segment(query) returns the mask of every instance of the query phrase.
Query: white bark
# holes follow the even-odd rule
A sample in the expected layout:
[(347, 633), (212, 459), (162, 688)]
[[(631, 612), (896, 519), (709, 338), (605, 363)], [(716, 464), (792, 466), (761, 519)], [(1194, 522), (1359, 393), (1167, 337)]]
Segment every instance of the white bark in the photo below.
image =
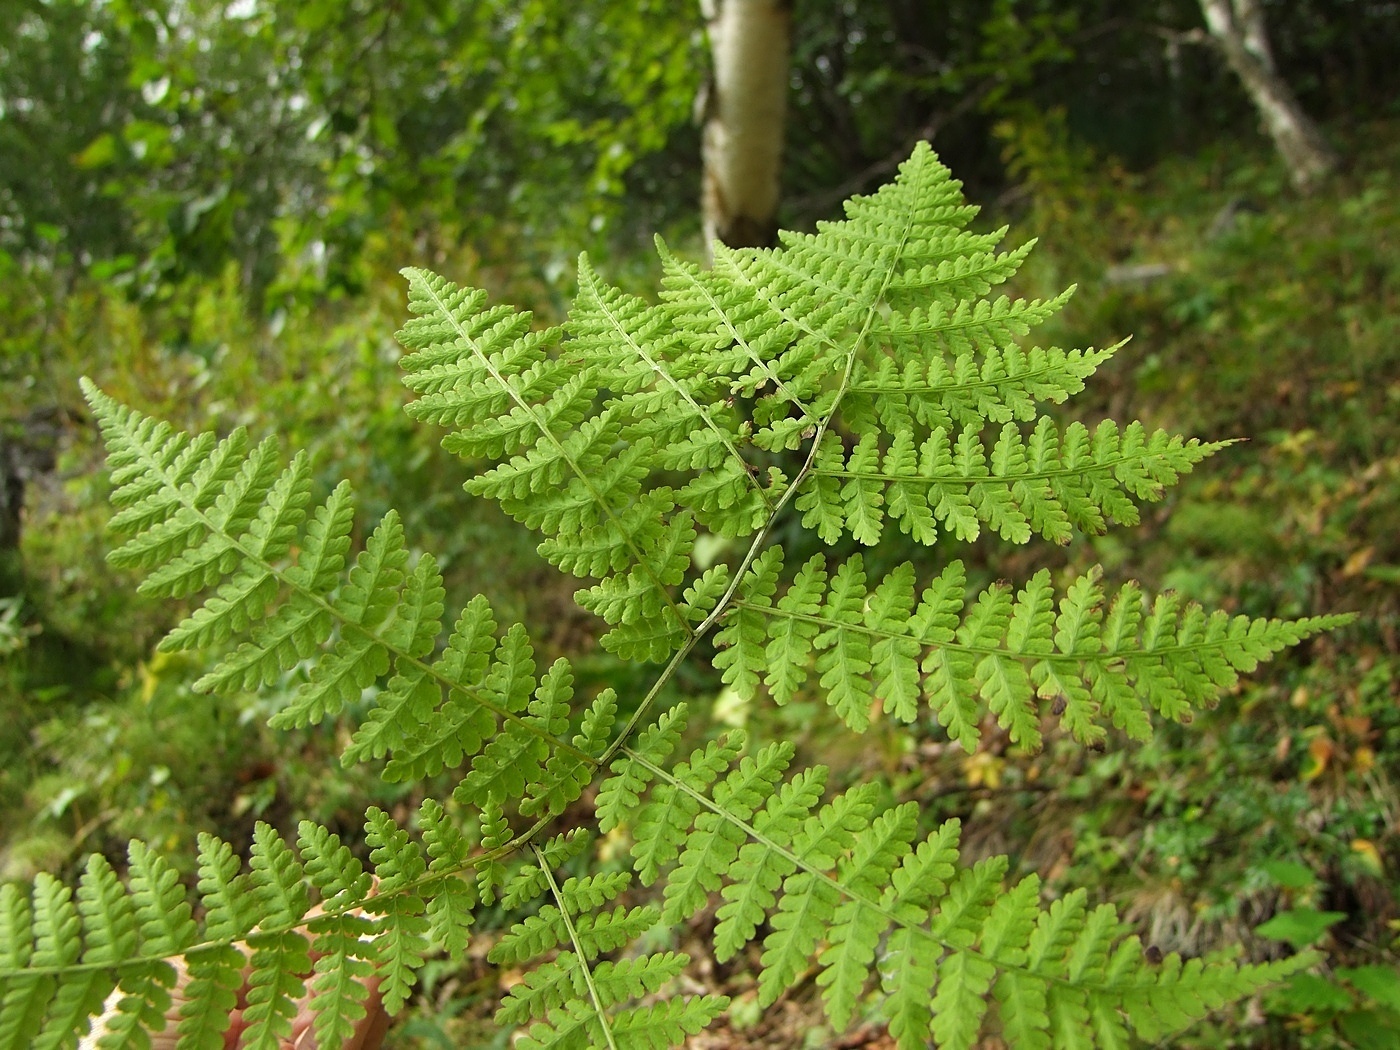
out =
[(1207, 29), (1260, 113), (1264, 126), (1282, 157), (1295, 187), (1304, 194), (1315, 188), (1337, 167), (1338, 159), (1315, 124), (1300, 107), (1285, 81), (1279, 76), (1268, 41), (1262, 6), (1258, 0), (1200, 0)]
[(776, 233), (776, 214), (779, 198), (779, 175), (788, 84), (791, 0), (709, 0), (703, 3), (713, 60), (713, 77), (704, 109), (702, 203), (707, 251), (716, 239), (732, 247), (770, 245)]

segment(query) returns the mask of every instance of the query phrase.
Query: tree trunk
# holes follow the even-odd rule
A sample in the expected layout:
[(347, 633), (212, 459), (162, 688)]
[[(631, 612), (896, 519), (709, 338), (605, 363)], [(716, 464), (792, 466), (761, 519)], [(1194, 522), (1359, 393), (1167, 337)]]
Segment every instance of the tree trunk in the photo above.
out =
[(1208, 30), (1259, 111), (1266, 129), (1283, 159), (1295, 188), (1304, 193), (1314, 190), (1337, 166), (1339, 160), (1316, 125), (1301, 108), (1287, 84), (1278, 74), (1268, 41), (1260, 0), (1199, 0)]
[(55, 412), (39, 410), (22, 419), (0, 421), (0, 598), (22, 593), (23, 573), (21, 544), (26, 486), (31, 479), (54, 469), (58, 432)]
[(716, 239), (731, 247), (772, 245), (777, 229), (776, 214), (779, 197), (779, 175), (788, 83), (791, 0), (709, 0), (703, 3), (713, 60), (713, 75), (704, 104), (703, 157), (704, 168), (702, 197), (705, 241), (708, 252)]
[(0, 430), (0, 598), (21, 593), (23, 576), (20, 546), (25, 484), (25, 476), (16, 445), (8, 440)]

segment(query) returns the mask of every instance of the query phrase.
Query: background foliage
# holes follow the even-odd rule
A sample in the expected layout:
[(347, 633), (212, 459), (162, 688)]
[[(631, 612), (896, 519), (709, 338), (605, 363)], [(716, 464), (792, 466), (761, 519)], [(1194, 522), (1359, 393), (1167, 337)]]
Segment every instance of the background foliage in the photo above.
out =
[[(415, 515), (407, 529), (443, 556), (451, 603), (483, 589), (502, 613), (553, 625), (545, 657), (591, 653), (597, 625), (578, 614), (515, 531), (451, 482), (457, 468), (402, 415), (391, 333), (402, 319), (396, 267), (413, 260), (557, 319), (578, 247), (607, 252), (613, 279), (650, 284), (649, 232), (695, 247), (698, 137), (690, 115), (705, 63), (698, 17), (683, 4), (246, 3), (37, 0), (0, 6), (0, 449), (25, 480), (22, 547), (0, 553), (0, 687), (8, 701), (0, 741), (0, 876), (74, 870), (92, 849), (113, 854), (133, 832), (179, 849), (204, 829), (246, 844), (256, 816), (289, 828), (300, 815), (353, 829), (365, 803), (412, 804), (333, 771), (334, 739), (263, 731), (268, 699), (192, 700), (195, 664), (149, 654), (177, 610), (139, 602), (102, 561), (106, 491), (75, 377), (89, 371), (109, 392), (194, 428), (250, 425), (312, 450), (323, 480), (348, 473), (370, 523), (391, 503)], [(1387, 5), (1327, 0), (1266, 4), (1280, 68), (1347, 158), (1348, 169), (1318, 198), (1295, 200), (1242, 94), (1212, 54), (1178, 39), (1200, 19), (1192, 0), (954, 3), (808, 1), (797, 18), (782, 222), (801, 227), (884, 179), (922, 133), (987, 209), (981, 222), (1043, 237), (1018, 291), (1040, 296), (1081, 281), (1052, 342), (1092, 346), (1134, 336), (1079, 404), (1087, 418), (1108, 412), (1213, 438), (1246, 437), (1136, 530), (1033, 555), (984, 539), (966, 560), (976, 583), (1105, 563), (1110, 573), (1255, 616), (1359, 610), (1358, 626), (1257, 678), (1188, 732), (1086, 760), (1051, 750), (1031, 759), (994, 735), (970, 758), (934, 745), (831, 756), (820, 708), (751, 709), (711, 680), (685, 683), (725, 717), (795, 741), (803, 755), (882, 769), (897, 787), (985, 835), (985, 849), (1123, 901), (1160, 945), (1195, 950), (1242, 938), (1261, 957), (1293, 938), (1331, 946), (1336, 964), (1200, 1036), (1204, 1045), (1387, 1045), (1377, 1020), (1400, 1008), (1394, 980), (1397, 737), (1396, 630), (1400, 272), (1396, 63), (1400, 22)], [(481, 966), (437, 973), (409, 1041), (481, 1031), (473, 1006), (499, 976)], [(1247, 930), (1278, 915), (1297, 919), (1278, 943)], [(619, 671), (605, 656), (583, 655), (580, 672), (611, 682)], [(746, 1038), (786, 1038), (772, 1019)]]

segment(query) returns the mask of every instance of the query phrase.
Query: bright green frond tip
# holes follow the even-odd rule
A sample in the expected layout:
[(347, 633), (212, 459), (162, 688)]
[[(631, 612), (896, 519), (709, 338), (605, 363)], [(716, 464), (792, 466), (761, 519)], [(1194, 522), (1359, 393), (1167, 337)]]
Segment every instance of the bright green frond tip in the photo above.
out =
[[(1047, 571), (974, 594), (951, 548), (990, 532), (1009, 542), (1059, 542), (1124, 524), (1222, 446), (1127, 423), (1063, 424), (1051, 414), (1118, 350), (1040, 347), (1029, 337), (1071, 294), (1031, 302), (1000, 294), (1033, 246), (1000, 249), (1006, 230), (977, 233), (959, 185), (923, 144), (886, 188), (846, 203), (845, 217), (761, 251), (721, 249), (706, 270), (659, 244), (662, 284), (653, 300), (621, 292), (583, 258), (575, 304), (558, 328), (420, 269), (407, 269), (410, 317), (399, 334), (411, 417), (446, 430), (444, 446), (464, 460), (465, 487), (537, 534), (541, 557), (579, 582), (575, 600), (604, 624), (601, 645), (648, 679), (636, 696), (585, 685), (568, 660), (541, 658), (524, 625), (502, 624), (483, 596), (450, 610), (438, 561), (418, 550), (397, 513), (361, 523), (348, 483), (321, 495), (308, 460), (245, 433), (185, 435), (83, 384), (110, 455), (115, 565), (142, 573), (141, 592), (171, 602), (183, 617), (160, 645), (208, 654), (199, 691), (278, 690), (277, 728), (346, 720), (344, 763), (371, 763), (402, 797), (438, 791), (403, 821), (371, 807), (354, 842), (317, 825), (257, 830), (247, 860), (213, 837), (201, 837), (196, 902), (165, 857), (134, 842), (124, 869), (94, 857), (73, 889), (48, 876), (0, 888), (0, 1049), (71, 1045), (95, 1015), (102, 1046), (138, 1046), (170, 1020), (185, 1047), (218, 1047), (240, 1002), (248, 1045), (276, 1046), (304, 1008), (322, 1045), (340, 1046), (372, 1008), (402, 1009), (432, 954), (463, 959), (484, 906), (501, 926), (487, 957), (520, 973), (496, 1016), (527, 1047), (676, 1047), (730, 1008), (674, 945), (696, 942), (667, 929), (707, 913), (715, 959), (751, 971), (751, 995), (764, 1007), (805, 983), (836, 1029), (878, 1015), (900, 1048), (972, 1048), (990, 1031), (1018, 1050), (1125, 1046), (1132, 1037), (1156, 1041), (1315, 962), (1308, 952), (1263, 965), (1162, 955), (1080, 887), (1048, 901), (1036, 876), (1013, 878), (1006, 857), (963, 861), (957, 820), (937, 826), (882, 785), (796, 764), (791, 742), (752, 746), (743, 731), (709, 732), (690, 715), (710, 698), (661, 704), (682, 690), (681, 663), (714, 652), (713, 672), (744, 700), (825, 702), (856, 732), (884, 718), (973, 747), (993, 722), (1026, 751), (1056, 731), (1089, 748), (1151, 737), (1155, 719), (1187, 721), (1263, 662), (1346, 617), (1283, 621), (1231, 616), (1090, 573), (1054, 582)], [(805, 532), (796, 558), (775, 541)], [(881, 543), (879, 559), (848, 552)]]

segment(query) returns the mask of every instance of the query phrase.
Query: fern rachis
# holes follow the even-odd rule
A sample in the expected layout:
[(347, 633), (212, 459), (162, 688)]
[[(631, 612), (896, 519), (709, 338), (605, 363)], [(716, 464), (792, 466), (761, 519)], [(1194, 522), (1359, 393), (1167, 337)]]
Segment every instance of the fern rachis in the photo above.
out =
[[(332, 948), (313, 980), (320, 1032), (333, 1041), (360, 1009), (355, 975), (379, 974), (387, 1003), (400, 1008), (429, 952), (463, 953), (479, 907), (498, 901), (519, 919), (490, 949), (493, 962), (532, 967), (501, 1004), (500, 1022), (524, 1027), (520, 1046), (673, 1046), (724, 1011), (723, 996), (674, 994), (687, 957), (634, 945), (713, 906), (715, 955), (728, 961), (758, 941), (757, 995), (765, 1005), (810, 973), (831, 1021), (841, 1028), (874, 996), (900, 1046), (970, 1047), (990, 1016), (1016, 1047), (1120, 1045), (1131, 1031), (1155, 1039), (1310, 962), (1306, 954), (1263, 966), (1147, 958), (1110, 907), (1090, 908), (1083, 890), (1046, 904), (1035, 875), (1009, 882), (1005, 858), (960, 865), (957, 821), (927, 829), (914, 803), (890, 804), (871, 783), (831, 794), (823, 767), (795, 769), (789, 744), (752, 748), (736, 730), (681, 756), (690, 710), (657, 705), (678, 666), (712, 635), (723, 680), (745, 698), (821, 695), (856, 733), (876, 717), (912, 725), (931, 717), (968, 750), (989, 716), (1022, 748), (1039, 748), (1047, 717), (1082, 745), (1104, 746), (1111, 725), (1135, 740), (1151, 735), (1151, 713), (1183, 720), (1273, 653), (1341, 620), (1248, 621), (1123, 587), (1110, 595), (1092, 572), (1057, 595), (1046, 573), (969, 598), (960, 561), (905, 565), (872, 579), (859, 555), (790, 564), (773, 531), (789, 515), (825, 542), (877, 543), (892, 527), (923, 548), (976, 537), (985, 527), (1016, 543), (1135, 523), (1138, 510), (1220, 446), (1111, 423), (1060, 428), (1040, 407), (1069, 398), (1114, 350), (1022, 349), (1017, 341), (1064, 303), (989, 298), (1030, 250), (995, 251), (1002, 234), (968, 233), (972, 211), (928, 147), (919, 147), (890, 187), (847, 203), (847, 218), (765, 252), (718, 249), (713, 270), (699, 270), (661, 247), (663, 289), (653, 305), (609, 287), (584, 260), (578, 297), (564, 329), (534, 330), (530, 318), (420, 270), (407, 270), (413, 315), (400, 334), (412, 417), (450, 428), (445, 445), (482, 469), (466, 485), (539, 534), (542, 557), (583, 582), (576, 599), (609, 627), (600, 644), (620, 658), (654, 665), (653, 685), (641, 698), (578, 694), (567, 659), (541, 670), (524, 627), (502, 629), (484, 598), (471, 600), (443, 636), (443, 580), (431, 555), (411, 556), (397, 515), (387, 515), (351, 563), (352, 493), (343, 484), (315, 509), (304, 456), (281, 468), (271, 444), (179, 434), (86, 387), (111, 455), (119, 563), (147, 571), (146, 592), (175, 598), (213, 590), (161, 644), (168, 649), (214, 649), (201, 689), (258, 689), (302, 663), (306, 682), (274, 721), (288, 728), (334, 718), (378, 682), (377, 704), (355, 729), (343, 761), (376, 763), (397, 782), (457, 771), (452, 801), (427, 800), (407, 828), (375, 808), (366, 817), (370, 871), (328, 830), (303, 824), (295, 847), (261, 827), (246, 872), (227, 845), (206, 837), (200, 851), (201, 928), (161, 857), (133, 843), (127, 886), (97, 857), (72, 896), (53, 879), (0, 888), (0, 1047), (60, 1044), (116, 990), (122, 1032), (160, 1024), (176, 959), (188, 964), (198, 1004), (180, 1021), (185, 1046), (216, 1044), (242, 940), (252, 943), (257, 1008), (247, 1045), (279, 1037), (300, 984), (309, 930)], [(627, 869), (597, 865), (590, 830), (556, 825), (593, 784), (597, 830), (632, 841)], [(742, 556), (701, 569), (693, 549), (702, 532), (736, 542)]]

